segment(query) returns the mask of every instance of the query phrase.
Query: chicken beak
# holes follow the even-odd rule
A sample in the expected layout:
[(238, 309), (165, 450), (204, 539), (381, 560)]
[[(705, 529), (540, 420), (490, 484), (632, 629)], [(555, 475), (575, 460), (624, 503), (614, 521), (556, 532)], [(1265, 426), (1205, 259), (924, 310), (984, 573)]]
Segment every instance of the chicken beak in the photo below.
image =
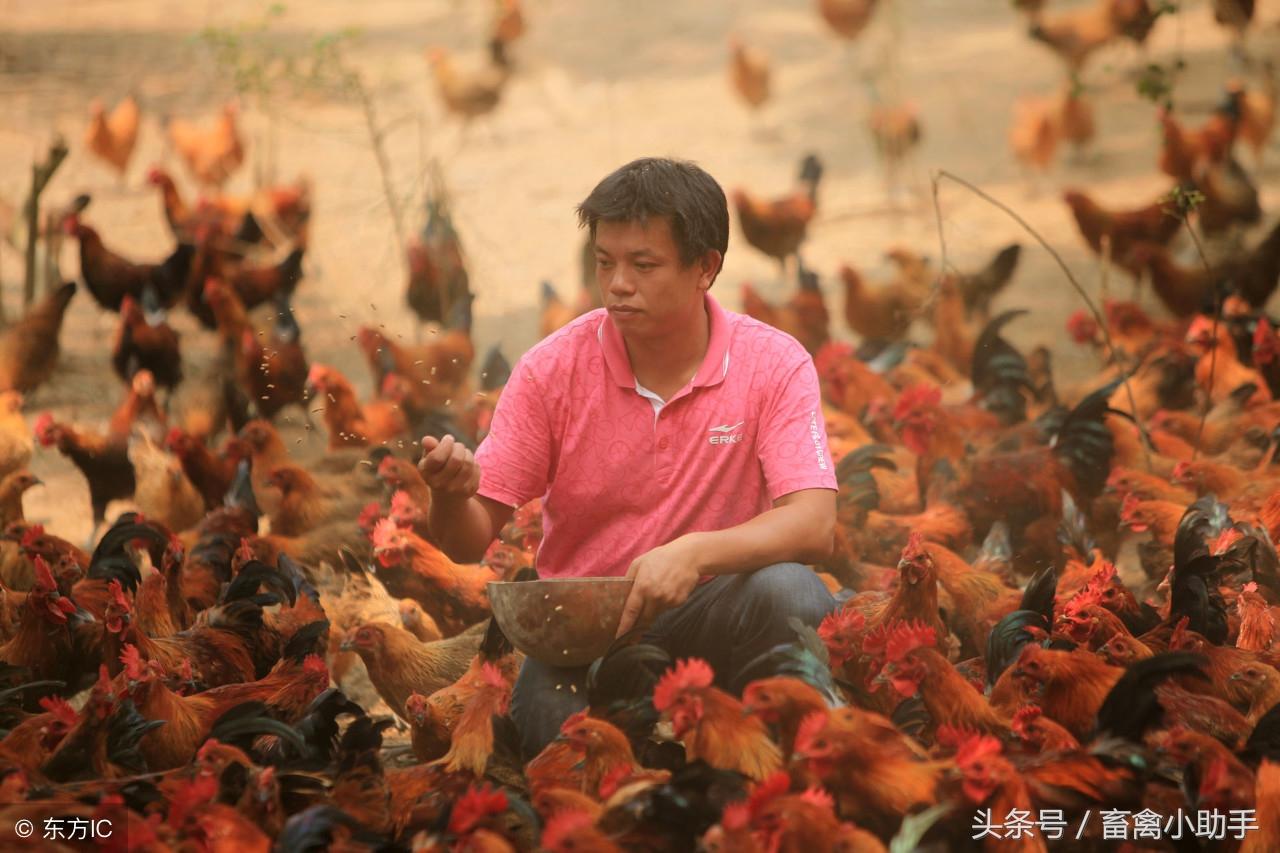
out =
[(355, 645), (353, 640), (348, 638), (342, 641), (339, 647), (340, 651), (347, 652), (355, 652)]

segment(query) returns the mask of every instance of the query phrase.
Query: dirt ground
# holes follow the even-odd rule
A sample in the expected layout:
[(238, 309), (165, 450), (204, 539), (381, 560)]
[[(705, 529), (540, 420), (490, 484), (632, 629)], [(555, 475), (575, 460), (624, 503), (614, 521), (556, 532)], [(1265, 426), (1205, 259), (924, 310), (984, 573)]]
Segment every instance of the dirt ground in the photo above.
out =
[[(1158, 134), (1153, 105), (1139, 97), (1130, 73), (1144, 62), (1167, 62), (1180, 50), (1187, 64), (1177, 88), (1177, 101), (1195, 121), (1209, 112), (1232, 71), (1227, 34), (1213, 23), (1209, 3), (1188, 0), (1181, 15), (1160, 21), (1143, 58), (1130, 44), (1109, 48), (1090, 65), (1084, 81), (1096, 105), (1100, 134), (1094, 151), (1078, 163), (1065, 162), (1032, 193), (1008, 151), (1006, 137), (1013, 101), (1023, 94), (1048, 94), (1063, 78), (1057, 59), (1025, 36), (1025, 24), (1005, 0), (885, 0), (871, 29), (850, 49), (831, 35), (808, 0), (645, 0), (525, 0), (530, 30), (514, 51), (518, 69), (496, 113), (461, 136), (436, 99), (423, 51), (430, 46), (479, 55), (491, 7), (485, 0), (292, 0), (271, 23), (268, 37), (284, 52), (297, 52), (317, 36), (357, 27), (346, 49), (347, 61), (364, 75), (384, 124), (395, 186), (416, 229), (430, 158), (442, 162), (477, 293), (475, 334), (482, 349), (497, 342), (512, 359), (536, 340), (539, 281), (550, 280), (567, 299), (577, 291), (580, 239), (571, 210), (597, 179), (634, 156), (663, 154), (695, 159), (726, 184), (774, 194), (790, 187), (800, 156), (815, 150), (828, 166), (805, 260), (820, 273), (836, 318), (844, 304), (834, 272), (843, 261), (885, 278), (884, 249), (898, 243), (938, 256), (939, 244), (927, 178), (934, 169), (952, 170), (1012, 205), (1056, 246), (1077, 276), (1096, 292), (1099, 275), (1057, 194), (1061, 186), (1083, 185), (1108, 204), (1143, 204), (1169, 187), (1155, 167)], [(171, 247), (158, 198), (143, 180), (148, 164), (166, 161), (189, 194), (194, 190), (164, 146), (163, 116), (207, 116), (233, 91), (227, 75), (195, 35), (206, 27), (232, 28), (262, 19), (268, 4), (256, 0), (0, 0), (0, 197), (16, 205), (25, 195), (31, 163), (61, 131), (72, 151), (47, 193), (53, 204), (88, 190), (95, 197), (87, 217), (119, 251), (139, 259), (159, 257)], [(339, 366), (366, 392), (370, 382), (351, 337), (357, 322), (384, 323), (391, 332), (412, 339), (416, 325), (401, 303), (405, 275), (360, 108), (334, 97), (277, 97), (242, 102), (251, 160), (227, 189), (246, 192), (256, 173), (312, 177), (316, 200), (311, 245), (297, 307), (310, 357)], [(952, 185), (944, 185), (940, 200), (950, 259), (962, 268), (975, 266), (1012, 239), (1029, 245), (1015, 282), (999, 306), (1031, 309), (1008, 333), (1018, 345), (1050, 344), (1062, 379), (1086, 379), (1095, 364), (1063, 338), (1063, 319), (1081, 304), (1049, 256), (1003, 214)], [(82, 294), (73, 303), (63, 334), (64, 355), (55, 380), (29, 397), (31, 417), (45, 408), (86, 423), (102, 423), (121, 392), (106, 363), (113, 321)], [(874, 92), (867, 78), (877, 77), (880, 96), (899, 92), (920, 107), (925, 138), (913, 166), (915, 201), (891, 212), (864, 120)], [(81, 145), (88, 102), (95, 96), (110, 101), (135, 92), (145, 112), (139, 147), (124, 183), (90, 158)], [(54, 452), (38, 452), (32, 466), (48, 485), (28, 497), (29, 516), (78, 541), (89, 531), (88, 494), (78, 473)], [(767, 49), (774, 63), (775, 97), (758, 124), (731, 94), (726, 75), (728, 32)], [(771, 298), (785, 293), (775, 266), (735, 235), (715, 294), (737, 308), (740, 282), (751, 281)], [(1280, 1), (1260, 2), (1251, 54), (1280, 56)], [(19, 311), (21, 257), (0, 244), (0, 279), (9, 316)], [(1272, 144), (1272, 168), (1259, 178), (1266, 212), (1280, 204), (1279, 153)], [(187, 358), (208, 354), (210, 339), (179, 315)], [(64, 275), (76, 274), (74, 245), (61, 258)], [(323, 450), (314, 435), (298, 445), (305, 454)]]

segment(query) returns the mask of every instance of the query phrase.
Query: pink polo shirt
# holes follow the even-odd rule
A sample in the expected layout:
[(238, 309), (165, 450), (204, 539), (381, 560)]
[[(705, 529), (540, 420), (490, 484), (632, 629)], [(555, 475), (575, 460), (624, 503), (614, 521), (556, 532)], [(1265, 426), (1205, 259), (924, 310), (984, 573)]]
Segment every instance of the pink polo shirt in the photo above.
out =
[(623, 576), (635, 558), (686, 533), (726, 529), (754, 518), (781, 496), (803, 489), (837, 487), (827, 445), (817, 376), (811, 357), (793, 337), (751, 318), (724, 310), (707, 295), (710, 326), (708, 352), (693, 379), (655, 412), (656, 401), (639, 392), (621, 334), (603, 308), (583, 315), (530, 349), (517, 363), (496, 407), (490, 432), (475, 454), (482, 471), (479, 494), (515, 508), (542, 496), (544, 536), (535, 561), (540, 577)]

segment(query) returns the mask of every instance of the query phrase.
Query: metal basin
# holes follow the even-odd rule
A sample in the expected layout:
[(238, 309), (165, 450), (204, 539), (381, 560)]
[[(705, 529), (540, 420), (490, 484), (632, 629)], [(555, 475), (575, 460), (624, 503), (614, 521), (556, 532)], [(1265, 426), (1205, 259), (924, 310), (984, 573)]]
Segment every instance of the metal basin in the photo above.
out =
[(514, 646), (526, 655), (546, 664), (557, 666), (581, 666), (591, 662), (605, 653), (613, 641), (625, 602), (634, 581), (629, 578), (596, 578), (549, 579), (519, 582), (489, 582), (488, 593), (493, 617)]

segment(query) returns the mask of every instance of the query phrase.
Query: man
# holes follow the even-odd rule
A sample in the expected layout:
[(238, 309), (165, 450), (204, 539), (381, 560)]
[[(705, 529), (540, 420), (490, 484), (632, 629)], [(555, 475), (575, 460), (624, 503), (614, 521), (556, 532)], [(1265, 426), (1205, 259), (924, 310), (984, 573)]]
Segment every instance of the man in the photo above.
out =
[[(791, 616), (815, 626), (835, 605), (830, 593), (806, 565), (829, 557), (834, 540), (836, 482), (826, 443), (816, 370), (801, 344), (776, 329), (723, 309), (708, 295), (727, 250), (729, 222), (724, 192), (712, 177), (692, 163), (642, 158), (607, 176), (577, 209), (580, 223), (590, 229), (604, 308), (583, 315), (535, 346), (517, 364), (495, 410), (490, 433), (474, 455), (451, 439), (423, 438), (422, 472), (433, 493), (428, 522), (434, 537), (455, 562), (477, 562), (519, 505), (541, 496), (544, 534), (535, 565), (541, 578), (627, 575), (635, 579), (618, 628), (619, 636), (635, 628), (675, 657), (702, 657), (711, 663), (722, 686), (731, 684), (736, 671), (760, 654), (794, 638)], [(585, 668), (558, 668), (527, 659), (516, 682), (511, 711), (529, 758), (554, 737), (564, 719), (585, 705)]]

